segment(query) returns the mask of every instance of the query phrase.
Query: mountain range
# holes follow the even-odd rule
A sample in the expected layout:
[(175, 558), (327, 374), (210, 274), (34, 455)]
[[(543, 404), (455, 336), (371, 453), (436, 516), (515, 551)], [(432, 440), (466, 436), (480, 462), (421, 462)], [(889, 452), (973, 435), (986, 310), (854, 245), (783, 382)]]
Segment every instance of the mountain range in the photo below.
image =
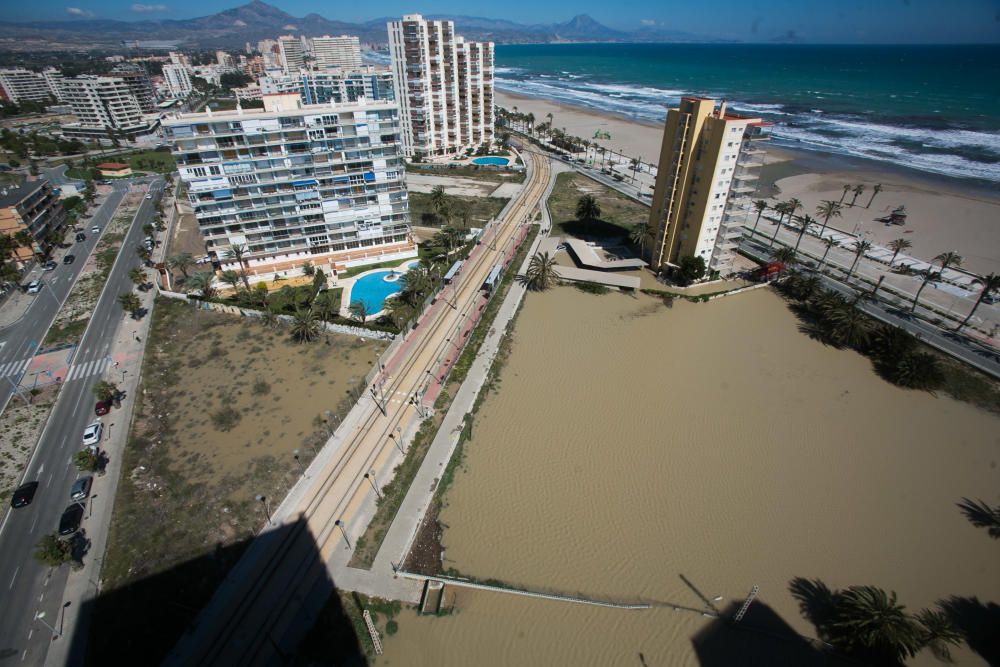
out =
[[(16, 43), (31, 43), (36, 50), (41, 42), (85, 49), (116, 48), (123, 41), (167, 41), (191, 48), (240, 48), (246, 43), (287, 34), (314, 36), (348, 34), (357, 35), (363, 43), (382, 45), (387, 43), (386, 22), (400, 17), (382, 18), (360, 23), (331, 20), (314, 13), (301, 17), (294, 17), (280, 9), (259, 0), (253, 0), (247, 4), (207, 16), (190, 19), (126, 21), (84, 18), (72, 20), (18, 22), (0, 20), (0, 49), (6, 44), (12, 48)], [(455, 22), (456, 32), (471, 40), (509, 43), (705, 41), (696, 36), (655, 26), (644, 26), (634, 31), (621, 31), (606, 27), (583, 13), (564, 23), (537, 25), (525, 25), (505, 20), (463, 16), (430, 16), (426, 18), (449, 19)]]

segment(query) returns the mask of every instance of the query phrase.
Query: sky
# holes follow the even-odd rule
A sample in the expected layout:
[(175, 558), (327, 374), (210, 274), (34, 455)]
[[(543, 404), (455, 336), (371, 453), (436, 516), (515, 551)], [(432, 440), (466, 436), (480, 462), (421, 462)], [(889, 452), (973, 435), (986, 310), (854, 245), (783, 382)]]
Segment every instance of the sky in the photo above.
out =
[[(917, 43), (1000, 43), (1000, 0), (758, 0), (633, 0), (629, 2), (609, 2), (602, 0), (549, 1), (527, 0), (426, 0), (417, 3), (398, 0), (380, 0), (366, 3), (312, 0), (273, 0), (271, 4), (299, 18), (313, 11), (329, 19), (355, 22), (407, 13), (461, 15), (505, 19), (525, 24), (562, 22), (584, 12), (609, 27), (627, 30), (646, 25), (657, 25), (706, 37), (754, 41), (788, 39), (801, 42), (846, 43), (912, 42)], [(0, 19), (17, 21), (98, 18), (128, 20), (193, 18), (244, 4), (241, 0), (149, 0), (140, 3), (129, 0), (34, 0), (30, 2), (6, 1), (0, 9)]]

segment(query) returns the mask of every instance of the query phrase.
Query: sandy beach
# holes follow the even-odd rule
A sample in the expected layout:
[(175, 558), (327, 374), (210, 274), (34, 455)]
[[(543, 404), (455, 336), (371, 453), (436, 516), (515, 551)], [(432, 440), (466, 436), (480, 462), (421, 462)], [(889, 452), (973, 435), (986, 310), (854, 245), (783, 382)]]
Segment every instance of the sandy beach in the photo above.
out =
[[(805, 205), (802, 212), (814, 216), (817, 203), (825, 199), (840, 200), (844, 184), (865, 185), (865, 193), (858, 198), (858, 206), (845, 208), (842, 217), (833, 221), (834, 226), (846, 232), (869, 233), (867, 238), (883, 245), (894, 238), (906, 238), (912, 242), (911, 255), (927, 261), (944, 251), (957, 251), (964, 259), (963, 268), (980, 274), (1000, 271), (1000, 188), (925, 173), (868, 160), (785, 148), (770, 145), (759, 183), (759, 198), (800, 199)], [(521, 113), (534, 113), (537, 123), (547, 121), (546, 114), (553, 113), (553, 124), (576, 136), (591, 138), (598, 129), (609, 133), (612, 139), (596, 141), (603, 147), (654, 163), (658, 160), (662, 134), (660, 126), (562, 104), (497, 92), (497, 103), (508, 110), (516, 106)], [(873, 220), (899, 204), (906, 207), (908, 217), (906, 226), (887, 226)], [(876, 183), (884, 187), (869, 209), (864, 208)]]
[[(880, 379), (863, 356), (823, 345), (800, 332), (796, 318), (777, 295), (765, 289), (706, 304), (677, 303), (671, 308), (646, 295), (587, 295), (568, 287), (528, 296), (513, 333), (514, 348), (501, 374), (500, 389), (485, 400), (444, 510), (444, 566), (481, 578), (493, 577), (525, 587), (628, 601), (658, 601), (698, 609), (705, 607), (692, 586), (724, 608), (739, 603), (754, 583), (761, 587), (760, 600), (796, 633), (817, 636), (788, 587), (795, 577), (817, 579), (834, 588), (868, 583), (895, 591), (912, 612), (958, 595), (987, 605), (1000, 600), (995, 540), (968, 522), (955, 505), (964, 495), (997, 502), (998, 416), (949, 398), (899, 389)], [(703, 639), (715, 624), (700, 614), (663, 608), (640, 611), (610, 610), (487, 594), (458, 593), (457, 614), (443, 619), (401, 618), (399, 633), (385, 642), (387, 664), (481, 665), (812, 665), (807, 659), (776, 660), (771, 648), (747, 649), (737, 640), (738, 660), (705, 661)], [(957, 664), (986, 667), (983, 658), (964, 646), (953, 651)], [(941, 665), (926, 651), (908, 664), (918, 667)]]

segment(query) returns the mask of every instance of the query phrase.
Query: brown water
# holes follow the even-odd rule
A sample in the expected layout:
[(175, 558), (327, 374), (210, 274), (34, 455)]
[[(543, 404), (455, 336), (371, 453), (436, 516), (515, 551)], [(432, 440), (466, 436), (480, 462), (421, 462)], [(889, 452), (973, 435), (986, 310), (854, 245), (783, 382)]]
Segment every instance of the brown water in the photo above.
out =
[[(614, 294), (595, 296), (561, 288), (527, 297), (500, 390), (486, 401), (476, 422), (463, 473), (459, 474), (443, 511), (446, 567), (527, 587), (702, 607), (697, 595), (680, 579), (683, 574), (707, 597), (724, 596), (721, 606), (743, 597), (754, 583), (761, 586), (761, 599), (798, 632), (816, 635), (787, 589), (792, 577), (818, 578), (833, 588), (869, 583), (894, 591), (914, 610), (951, 595), (977, 595), (981, 601), (1000, 601), (998, 543), (967, 522), (954, 505), (965, 495), (996, 502), (1000, 479), (1000, 419), (952, 399), (896, 389), (876, 376), (863, 356), (826, 347), (798, 332), (796, 320), (780, 299), (765, 289), (705, 304), (678, 303), (668, 310), (651, 297)], [(399, 633), (387, 642), (387, 662), (398, 664), (639, 664), (640, 650), (649, 665), (725, 665), (698, 657), (691, 640), (711, 624), (700, 615), (669, 610), (617, 611), (479, 593), (460, 594), (457, 615), (446, 619), (403, 618)], [(984, 665), (983, 660), (964, 648), (955, 652), (959, 664)], [(928, 653), (912, 664), (938, 664)]]

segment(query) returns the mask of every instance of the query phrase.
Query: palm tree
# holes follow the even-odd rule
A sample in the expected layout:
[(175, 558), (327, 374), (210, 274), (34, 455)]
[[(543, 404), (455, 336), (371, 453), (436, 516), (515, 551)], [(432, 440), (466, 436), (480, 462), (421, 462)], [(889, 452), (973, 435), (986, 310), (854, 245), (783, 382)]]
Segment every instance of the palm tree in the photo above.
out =
[(194, 259), (192, 254), (188, 252), (183, 252), (172, 256), (167, 260), (168, 266), (181, 272), (185, 280), (188, 278), (188, 269), (194, 265)]
[(632, 171), (632, 183), (634, 184), (636, 177), (636, 172), (641, 163), (638, 159), (632, 158), (630, 164)]
[(797, 251), (800, 243), (809, 226), (816, 221), (808, 215), (805, 215), (800, 218), (801, 226), (796, 244), (795, 245), (794, 250)]
[(780, 277), (786, 266), (794, 263), (796, 259), (796, 251), (793, 249), (786, 246), (782, 246), (772, 252), (772, 258), (782, 264), (778, 277)]
[(928, 283), (934, 280), (940, 279), (941, 275), (940, 272), (935, 272), (932, 267), (930, 269), (919, 271), (915, 274), (922, 276), (923, 280), (914, 297), (914, 299), (911, 305), (911, 313), (914, 312), (919, 300), (920, 295)]
[(968, 498), (963, 498), (962, 502), (958, 503), (958, 506), (967, 519), (975, 526), (981, 528), (987, 528), (990, 536), (995, 539), (1000, 539), (1000, 506), (992, 507), (986, 502), (981, 500), (975, 501)]
[(241, 277), (244, 283), (245, 288), (249, 290), (250, 286), (247, 274), (245, 273), (245, 269), (248, 268), (245, 258), (249, 255), (250, 249), (245, 245), (232, 246), (224, 252), (224, 258), (234, 260), (239, 263), (241, 270)]
[(885, 660), (899, 663), (916, 655), (922, 646), (919, 628), (912, 617), (906, 613), (904, 606), (897, 603), (895, 591), (888, 593), (873, 586), (854, 586), (840, 592), (836, 599), (834, 617), (830, 624), (835, 635), (833, 643), (852, 652), (872, 653)]
[(187, 287), (196, 291), (200, 291), (203, 298), (208, 299), (215, 295), (216, 290), (214, 286), (215, 276), (212, 272), (205, 271), (197, 273), (191, 276), (187, 283)]
[(238, 292), (241, 281), (241, 277), (239, 273), (233, 270), (227, 270), (222, 272), (220, 277), (221, 281), (227, 284), (232, 288), (234, 292)]
[(532, 134), (532, 129), (534, 126), (535, 117), (534, 114), (529, 112), (525, 117), (530, 135)]
[(795, 198), (791, 198), (786, 202), (787, 206), (787, 211), (789, 214), (789, 222), (793, 216), (794, 217), (795, 213), (803, 208), (803, 204), (799, 199)]
[(956, 329), (956, 331), (960, 331), (967, 325), (979, 306), (986, 298), (989, 294), (1000, 289), (1000, 274), (991, 274), (986, 275), (983, 279), (983, 283), (982, 288), (977, 300), (972, 309), (969, 313)]
[(349, 311), (352, 317), (361, 323), (365, 323), (368, 315), (367, 307), (364, 301), (360, 299), (350, 302)]
[(933, 260), (941, 263), (941, 270), (940, 272), (942, 276), (947, 268), (952, 266), (956, 267), (960, 267), (964, 259), (954, 251), (949, 251), (937, 255)]
[(139, 285), (143, 284), (146, 280), (146, 275), (144, 271), (139, 267), (135, 267), (128, 272), (128, 277), (135, 285)]
[(576, 218), (581, 221), (592, 221), (600, 218), (601, 214), (601, 205), (593, 195), (588, 194), (579, 198), (576, 208)]
[(841, 204), (838, 203), (831, 200), (823, 200), (816, 208), (816, 215), (823, 217), (823, 223), (819, 235), (821, 238), (831, 217), (841, 217)]
[(751, 232), (751, 237), (755, 232), (762, 214), (766, 211), (769, 206), (766, 200), (761, 199), (754, 201), (753, 205), (757, 212), (756, 220)]
[(782, 202), (775, 205), (774, 208), (779, 214), (779, 219), (776, 223), (776, 226), (773, 234), (769, 242), (769, 247), (773, 247), (777, 235), (781, 228), (784, 215), (789, 212), (789, 204), (786, 202)]
[(418, 307), (427, 293), (432, 289), (434, 282), (432, 275), (428, 267), (421, 264), (411, 269), (401, 278), (402, 288), (399, 297), (414, 307)]
[(132, 292), (120, 294), (119, 299), (118, 299), (124, 310), (131, 313), (135, 313), (141, 307), (141, 303), (138, 297)]
[(853, 189), (853, 193), (854, 195), (850, 204), (851, 207), (853, 207), (858, 197), (864, 192), (865, 188), (864, 184), (857, 184)]
[(404, 300), (399, 298), (391, 298), (386, 300), (385, 305), (388, 317), (399, 330), (402, 330), (405, 325), (416, 315), (416, 310)]
[(843, 203), (844, 198), (845, 198), (847, 193), (852, 190), (853, 186), (849, 184), (845, 184), (843, 187), (842, 197), (838, 203)]
[(866, 209), (869, 208), (875, 197), (883, 190), (883, 186), (881, 184), (877, 184), (873, 187), (873, 191), (870, 199), (867, 205), (866, 204)]
[(887, 245), (889, 249), (894, 251), (889, 263), (889, 267), (892, 268), (894, 262), (898, 254), (902, 251), (912, 247), (912, 242), (907, 239), (901, 238), (889, 242)]
[(850, 281), (853, 275), (854, 270), (863, 255), (872, 248), (872, 242), (865, 240), (856, 240), (854, 248), (855, 258), (849, 270), (847, 280)]
[(831, 238), (823, 238), (822, 240), (826, 248), (822, 257), (818, 270), (821, 271), (824, 265), (828, 254), (830, 250), (834, 247), (839, 247), (838, 243), (835, 239)]
[(300, 343), (308, 343), (317, 339), (319, 335), (319, 322), (315, 313), (310, 309), (303, 309), (299, 308), (294, 314), (290, 332), (293, 339)]
[(432, 210), (442, 219), (446, 219), (449, 205), (449, 200), (443, 186), (439, 185), (432, 189), (430, 194), (429, 201)]
[(312, 307), (318, 318), (324, 321), (328, 321), (338, 312), (339, 308), (330, 291), (324, 291), (317, 295), (313, 302)]
[[(548, 119), (548, 127), (551, 129), (553, 125), (554, 119), (554, 115), (550, 112), (546, 114), (546, 118)], [(550, 133), (550, 138), (551, 136), (551, 131)]]
[(556, 277), (554, 269), (556, 265), (555, 260), (546, 253), (536, 253), (531, 259), (524, 276), (519, 278), (522, 283), (529, 289), (535, 291), (544, 291), (553, 285), (556, 281)]
[(929, 649), (934, 656), (943, 662), (952, 663), (949, 645), (958, 645), (962, 640), (962, 635), (958, 632), (950, 619), (943, 611), (932, 611), (924, 609), (917, 613), (916, 617), (921, 629), (921, 645)]
[(647, 223), (636, 223), (631, 228), (629, 234), (629, 241), (640, 250), (640, 255), (645, 255), (647, 250), (651, 245), (655, 238), (655, 231), (653, 227)]
[(920, 295), (928, 283), (934, 280), (940, 280), (943, 276), (944, 270), (950, 266), (960, 266), (962, 262), (962, 257), (952, 250), (938, 255), (933, 260), (941, 263), (940, 271), (934, 272), (933, 267), (918, 273), (923, 276), (923, 281), (915, 296), (911, 306), (911, 313), (915, 312), (919, 299)]

